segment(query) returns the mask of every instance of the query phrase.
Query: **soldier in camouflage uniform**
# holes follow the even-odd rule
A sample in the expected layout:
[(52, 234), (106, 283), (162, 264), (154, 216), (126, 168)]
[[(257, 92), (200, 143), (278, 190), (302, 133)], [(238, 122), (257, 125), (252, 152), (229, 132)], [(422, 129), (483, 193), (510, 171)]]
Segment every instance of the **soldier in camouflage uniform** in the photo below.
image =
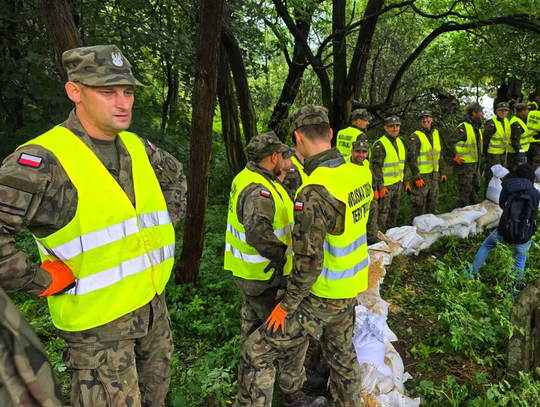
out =
[(5, 292), (0, 287), (0, 308), (2, 315), (0, 322), (0, 398), (2, 407), (56, 407), (62, 406), (62, 399), (61, 390), (56, 378), (54, 371), (40, 342), (34, 331)]
[(518, 103), (515, 107), (515, 114), (510, 121), (511, 128), (510, 143), (507, 152), (507, 168), (510, 172), (510, 176), (514, 176), (518, 166), (523, 162), (524, 157), (520, 159), (520, 150), (528, 151), (530, 147), (530, 135), (526, 126), (527, 118), (529, 113), (529, 109), (527, 105), (523, 103)]
[[(357, 292), (347, 297), (336, 291), (333, 299), (313, 294), (314, 287), (326, 280), (328, 269), (323, 265), (325, 261), (326, 239), (346, 234), (352, 220), (349, 216), (354, 207), (368, 208), (372, 197), (371, 178), (369, 171), (353, 169), (360, 176), (348, 185), (340, 185), (337, 179), (335, 185), (307, 184), (297, 193), (294, 216), (295, 222), (293, 237), (293, 266), (284, 298), (271, 315), (267, 324), (255, 332), (243, 346), (241, 364), (242, 375), (239, 381), (239, 405), (244, 406), (270, 406), (275, 376), (273, 361), (276, 357), (282, 359), (279, 379), (281, 388), (286, 394), (301, 386), (304, 376), (303, 362), (309, 335), (319, 340), (330, 369), (330, 382), (331, 404), (335, 406), (357, 407), (362, 404), (359, 366), (352, 342), (354, 323), (354, 310)], [(314, 106), (306, 106), (291, 115), (289, 119), (297, 137), (297, 147), (306, 158), (305, 167), (309, 182), (317, 174), (327, 173), (326, 168), (336, 171), (351, 171), (340, 153), (330, 145), (331, 132), (326, 108)], [(327, 188), (355, 188), (358, 183), (366, 187), (347, 202), (336, 199)], [(325, 400), (317, 399), (310, 403), (295, 403), (286, 399), (285, 406), (325, 406)], [(367, 247), (365, 242), (358, 248), (365, 251), (353, 252), (356, 261), (367, 263)], [(367, 216), (359, 216), (356, 220), (365, 227)], [(356, 290), (356, 285), (351, 280), (351, 286)]]
[[(440, 139), (438, 130), (432, 127), (433, 118), (430, 111), (424, 110), (419, 114), (419, 128), (409, 138), (409, 142), (407, 148), (407, 163), (410, 169), (414, 182), (412, 186), (411, 199), (410, 225), (415, 217), (425, 214), (435, 214), (437, 208), (439, 188), (439, 173), (442, 183), (446, 182), (444, 159), (442, 155)], [(421, 173), (420, 168), (421, 163), (425, 156), (429, 166), (438, 165), (438, 171), (434, 168), (430, 173), (425, 170)], [(429, 150), (420, 153), (424, 142), (424, 149)], [(438, 155), (438, 159), (434, 158)], [(433, 160), (437, 160), (436, 164)]]
[[(71, 406), (123, 405), (162, 406), (168, 391), (173, 344), (170, 322), (163, 292), (154, 292), (154, 297), (146, 304), (116, 319), (89, 329), (71, 331), (59, 330), (59, 336), (68, 342), (63, 362), (71, 369)], [(0, 170), (0, 248), (3, 254), (0, 263), (1, 286), (9, 291), (22, 291), (41, 296), (58, 295), (79, 282), (66, 264), (58, 260), (38, 266), (30, 262), (26, 253), (15, 245), (13, 236), (24, 228), (28, 229), (38, 238), (45, 238), (54, 233), (59, 234), (77, 215), (81, 191), (77, 190), (62, 164), (52, 152), (40, 145), (30, 142), (6, 158)], [(135, 85), (141, 85), (132, 75), (130, 64), (116, 46), (95, 46), (65, 51), (62, 61), (68, 74), (67, 92), (76, 107), (59, 127), (70, 131), (74, 137), (88, 149), (88, 156), (97, 158), (95, 166), (103, 165), (133, 206), (136, 202), (135, 183), (132, 173), (133, 159), (117, 132), (127, 129), (130, 124)], [(174, 225), (185, 216), (186, 182), (181, 165), (174, 157), (146, 140), (140, 139), (141, 146), (154, 172), (165, 201), (170, 222)], [(110, 204), (111, 211), (117, 210), (113, 200)], [(93, 316), (91, 310), (80, 318)], [(156, 288), (140, 287), (146, 291)], [(126, 298), (118, 298), (120, 305)]]
[(364, 109), (356, 109), (351, 112), (351, 125), (348, 127), (339, 131), (336, 140), (336, 147), (344, 157), (351, 156), (352, 145), (355, 141), (364, 140), (368, 141), (365, 133), (369, 124), (372, 119), (371, 115)]
[[(480, 104), (475, 103), (469, 106), (467, 115), (464, 120), (452, 134), (448, 137), (448, 149), (454, 153), (455, 172), (458, 178), (458, 190), (457, 207), (459, 208), (471, 205), (476, 204), (478, 199), (478, 192), (480, 188), (480, 165), (483, 147), (481, 125), (482, 127), (483, 108)], [(468, 162), (462, 157), (463, 153), (459, 151), (459, 146), (465, 144), (476, 144), (476, 148), (464, 146), (472, 150), (467, 153), (470, 158), (476, 150), (476, 162)], [(468, 143), (468, 140), (474, 142)]]
[(483, 132), (483, 149), (486, 156), (486, 164), (484, 174), (487, 186), (493, 175), (491, 168), (495, 165), (507, 166), (506, 159), (506, 147), (510, 141), (507, 138), (507, 132), (510, 133), (510, 123), (506, 117), (509, 110), (509, 104), (506, 102), (501, 102), (496, 105), (495, 115), (486, 122)]

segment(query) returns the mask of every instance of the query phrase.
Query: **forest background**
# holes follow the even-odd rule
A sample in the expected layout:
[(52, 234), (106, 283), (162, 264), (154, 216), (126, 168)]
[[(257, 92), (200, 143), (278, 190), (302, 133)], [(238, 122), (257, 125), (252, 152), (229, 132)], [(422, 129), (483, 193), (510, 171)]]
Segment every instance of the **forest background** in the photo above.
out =
[[(177, 253), (174, 277), (166, 289), (176, 345), (169, 406), (223, 406), (235, 404), (236, 363), (240, 347), (240, 295), (229, 272), (223, 270), (224, 233), (230, 181), (246, 164), (245, 144), (255, 135), (271, 129), (289, 143), (287, 113), (307, 103), (327, 106), (335, 134), (346, 125), (352, 108), (367, 108), (374, 117), (367, 134), (372, 142), (383, 134), (382, 119), (394, 113), (403, 118), (402, 135), (405, 139), (417, 126), (417, 113), (425, 108), (433, 111), (436, 125), (444, 140), (462, 119), (467, 104), (488, 94), (496, 102), (521, 100), (540, 88), (540, 2), (529, 0), (411, 0), (407, 1), (361, 0), (262, 0), (258, 1), (214, 0), (0, 0), (0, 159), (10, 154), (17, 146), (64, 121), (72, 107), (63, 90), (65, 74), (61, 68), (61, 53), (72, 47), (113, 43), (120, 47), (132, 65), (135, 76), (147, 86), (137, 90), (132, 131), (176, 155), (189, 175), (188, 216), (177, 232)], [(400, 339), (397, 346), (413, 379), (406, 384), (413, 396), (421, 396), (425, 405), (474, 406), (537, 405), (540, 386), (527, 374), (516, 388), (504, 380), (506, 342), (511, 330), (508, 314), (512, 301), (507, 289), (511, 278), (511, 253), (503, 250), (489, 260), (480, 280), (470, 285), (458, 271), (473, 257), (484, 236), (476, 236), (463, 240), (446, 238), (416, 259), (403, 258), (392, 266), (382, 288), (382, 297), (391, 303), (389, 322)], [(60, 356), (66, 345), (56, 336), (44, 301), (19, 293), (12, 296), (42, 340), (61, 381), (65, 395), (69, 394), (68, 374)], [(446, 212), (454, 208), (457, 184), (451, 172), (449, 185), (442, 188), (438, 212)], [(527, 280), (540, 276), (540, 243), (534, 238), (526, 273)], [(38, 262), (37, 250), (29, 233), (18, 235), (18, 244)], [(409, 202), (405, 196), (400, 215), (401, 225), (408, 219)]]

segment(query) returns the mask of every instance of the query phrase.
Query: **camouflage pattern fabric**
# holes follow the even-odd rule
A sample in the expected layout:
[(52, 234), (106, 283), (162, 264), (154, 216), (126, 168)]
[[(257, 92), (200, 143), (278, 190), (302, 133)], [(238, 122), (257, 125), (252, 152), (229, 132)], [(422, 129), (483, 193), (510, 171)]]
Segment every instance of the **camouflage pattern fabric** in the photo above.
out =
[(372, 116), (368, 113), (366, 109), (356, 109), (351, 112), (351, 120), (353, 120), (353, 121), (358, 119), (368, 121), (372, 120)]
[(62, 406), (62, 395), (54, 371), (38, 338), (33, 330), (6, 293), (0, 287), (0, 308), (2, 315), (0, 319), (0, 398), (2, 407), (57, 407)]
[(397, 218), (399, 213), (401, 197), (403, 189), (403, 182), (397, 182), (398, 183), (385, 187), (389, 190), (384, 198), (378, 200), (378, 224), (379, 228), (387, 230), (396, 226), (397, 224)]
[(250, 161), (259, 162), (263, 159), (269, 156), (275, 152), (288, 153), (290, 149), (289, 147), (282, 143), (274, 132), (270, 131), (256, 136), (252, 138), (247, 147), (248, 156)]
[(419, 188), (413, 182), (411, 185), (411, 195), (410, 200), (411, 204), (410, 221), (411, 226), (414, 218), (425, 214), (435, 214), (437, 208), (439, 189), (439, 172), (433, 172), (429, 174), (420, 174), (425, 184)]
[[(420, 153), (421, 143), (417, 135), (414, 133), (410, 135), (408, 145), (407, 144), (406, 157), (407, 165), (411, 172), (412, 176), (412, 181), (418, 180), (424, 177), (424, 174), (420, 174), (418, 163), (418, 157)], [(445, 175), (446, 173), (446, 165), (441, 151), (439, 162), (439, 170), (440, 174)], [(417, 129), (425, 134), (430, 144), (433, 145), (433, 128), (431, 131), (427, 131), (422, 128)], [(442, 144), (442, 138), (441, 141)]]
[(458, 188), (457, 207), (460, 208), (470, 205), (476, 204), (478, 201), (478, 192), (480, 188), (480, 175), (477, 163), (463, 163), (455, 166), (455, 170), (458, 178)]
[(293, 162), (289, 171), (286, 175), (282, 184), (288, 193), (290, 198), (294, 201), (296, 193), (302, 184), (302, 179), (299, 170)]
[(328, 109), (322, 106), (306, 105), (301, 108), (290, 114), (288, 118), (290, 127), (290, 132), (291, 134), (295, 131), (305, 126), (315, 125), (323, 123), (329, 124)]
[(63, 66), (68, 75), (68, 80), (74, 82), (78, 82), (88, 86), (99, 87), (122, 85), (128, 85), (143, 86), (132, 74), (130, 63), (125, 57), (118, 47), (111, 45), (101, 45), (97, 46), (83, 47), (69, 50), (64, 52), (62, 56), (62, 60)]
[(283, 297), (285, 290), (284, 288), (270, 287), (257, 296), (251, 296), (243, 293), (241, 315), (242, 319), (241, 330), (241, 334), (242, 342), (245, 342), (251, 334), (261, 327), (268, 318), (274, 309), (276, 305), (280, 302)]

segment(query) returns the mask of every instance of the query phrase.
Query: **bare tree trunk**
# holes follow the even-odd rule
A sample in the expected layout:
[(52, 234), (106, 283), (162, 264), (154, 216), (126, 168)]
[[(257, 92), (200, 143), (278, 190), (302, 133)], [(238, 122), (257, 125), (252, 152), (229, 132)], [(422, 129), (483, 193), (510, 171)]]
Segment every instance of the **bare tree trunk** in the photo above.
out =
[[(333, 7), (332, 26), (332, 33), (336, 35), (332, 41), (333, 65), (334, 80), (333, 89), (333, 99), (335, 107), (333, 110), (333, 117), (332, 121), (334, 129), (334, 134), (344, 127), (348, 117), (348, 112), (343, 111), (344, 94), (347, 77), (347, 52), (345, 23), (345, 14), (346, 0), (334, 0), (332, 3)], [(332, 141), (335, 143), (335, 136)]]
[(71, 9), (66, 0), (38, 0), (37, 2), (40, 16), (43, 23), (53, 50), (55, 63), (58, 74), (63, 82), (67, 81), (67, 75), (62, 65), (62, 54), (67, 50), (84, 46), (74, 21)]
[(187, 212), (182, 252), (174, 280), (177, 284), (197, 282), (204, 241), (204, 226), (208, 195), (208, 188), (209, 170), (212, 142), (212, 128), (216, 97), (217, 77), (221, 24), (216, 22), (222, 21), (225, 0), (200, 0), (200, 16), (197, 31), (197, 46), (195, 70), (195, 83), (193, 97), (193, 108), (190, 147), (190, 157), (187, 204)]
[(238, 112), (230, 75), (230, 69), (227, 54), (225, 48), (221, 46), (218, 76), (218, 94), (222, 123), (222, 133), (227, 155), (229, 166), (233, 177), (237, 175), (245, 166), (247, 162), (243, 148), (241, 139), (240, 128), (238, 120)]

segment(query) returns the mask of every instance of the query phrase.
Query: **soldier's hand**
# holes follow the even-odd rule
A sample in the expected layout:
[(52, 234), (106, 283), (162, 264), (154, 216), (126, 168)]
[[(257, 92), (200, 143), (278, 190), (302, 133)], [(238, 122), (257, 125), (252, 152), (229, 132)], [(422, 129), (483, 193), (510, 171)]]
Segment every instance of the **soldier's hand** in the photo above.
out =
[(454, 160), (458, 165), (463, 163), (464, 162), (463, 158), (459, 157), (460, 156), (456, 156), (453, 158), (453, 162)]
[(411, 188), (409, 184), (406, 184), (405, 186), (405, 190), (408, 195), (410, 196), (412, 192)]
[(283, 269), (287, 261), (286, 255), (283, 259), (278, 262), (272, 261), (268, 264), (264, 270), (263, 269), (264, 273), (268, 273), (269, 271), (274, 270), (278, 273), (283, 273)]
[(387, 188), (385, 187), (379, 190), (379, 195), (380, 199), (384, 199), (385, 197), (389, 192)]
[(39, 295), (41, 297), (47, 297), (53, 295), (64, 293), (75, 286), (75, 277), (72, 272), (66, 264), (59, 260), (52, 261), (46, 260), (41, 266), (42, 269), (46, 271), (51, 275), (52, 283), (44, 292)]
[(288, 313), (282, 309), (280, 303), (278, 303), (268, 318), (266, 322), (266, 331), (274, 333), (281, 327), (281, 331), (283, 336), (285, 333), (285, 320), (288, 315)]
[(380, 191), (376, 190), (374, 192), (374, 199), (377, 200), (379, 199), (379, 192)]
[(441, 179), (442, 183), (446, 183), (447, 181), (447, 176), (445, 175), (441, 175)]
[(415, 184), (417, 188), (420, 188), (425, 185), (425, 182), (420, 177), (420, 179), (415, 181)]

